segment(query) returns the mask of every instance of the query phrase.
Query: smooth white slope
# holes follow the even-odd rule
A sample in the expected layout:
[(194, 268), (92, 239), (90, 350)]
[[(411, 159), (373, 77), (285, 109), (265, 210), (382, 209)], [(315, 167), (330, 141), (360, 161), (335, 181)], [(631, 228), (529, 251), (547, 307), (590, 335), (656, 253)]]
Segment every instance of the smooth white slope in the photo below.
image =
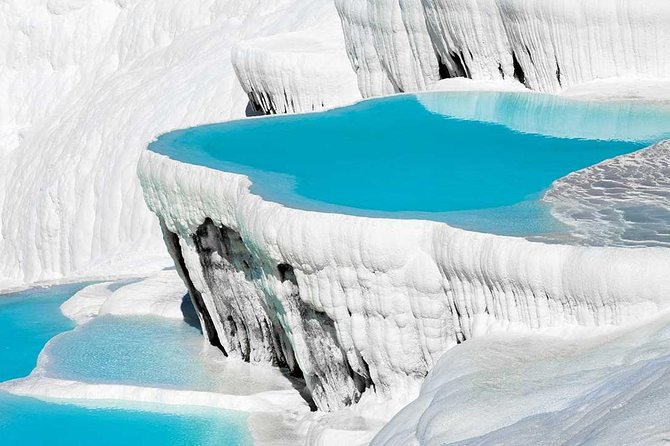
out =
[(484, 445), (497, 444), (532, 445), (582, 444), (603, 445), (619, 444), (652, 445), (667, 441), (670, 430), (667, 399), (670, 388), (670, 355), (667, 348), (670, 337), (670, 318), (667, 312), (652, 321), (596, 337), (564, 340), (547, 336), (497, 333), (467, 342), (447, 352), (440, 360), (424, 382), (420, 396), (393, 418), (375, 438), (371, 445)]
[(174, 269), (166, 269), (155, 273), (149, 277), (132, 279), (121, 281), (100, 283), (88, 286), (77, 293), (61, 305), (60, 310), (67, 317), (81, 325), (98, 316), (108, 314), (120, 316), (131, 316), (150, 315), (174, 319), (184, 319), (184, 314), (182, 308), (185, 299), (188, 300), (187, 290)]
[(169, 129), (244, 116), (247, 100), (237, 81), (230, 60), (231, 45), (242, 39), (289, 31), (316, 28), (324, 18), (336, 14), (330, 1), (265, 0), (259, 1), (207, 0), (195, 2), (172, 0), (83, 1), (78, 0), (8, 0), (3, 3), (0, 24), (0, 56), (6, 64), (0, 72), (0, 133), (2, 137), (0, 185), (0, 283), (6, 285), (95, 272), (102, 263), (126, 261), (142, 256), (164, 256), (164, 249), (154, 217), (146, 209), (134, 170), (140, 152), (154, 136)]

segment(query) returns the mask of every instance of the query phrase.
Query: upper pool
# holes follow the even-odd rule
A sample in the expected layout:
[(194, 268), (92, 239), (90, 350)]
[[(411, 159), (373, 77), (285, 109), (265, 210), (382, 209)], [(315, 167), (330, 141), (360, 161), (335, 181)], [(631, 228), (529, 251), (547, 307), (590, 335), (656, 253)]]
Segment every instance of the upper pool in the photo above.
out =
[(351, 106), (320, 113), (243, 120), (179, 130), (162, 135), (148, 148), (179, 161), (247, 175), (253, 180), (252, 191), (270, 200), (301, 209), (369, 216), (431, 219), (468, 229), (509, 235), (538, 235), (565, 231), (563, 225), (551, 215), (549, 205), (540, 199), (554, 181), (571, 173), (613, 157), (635, 151), (670, 136), (670, 107), (630, 102), (587, 102), (564, 99), (548, 95), (527, 93), (459, 92), (404, 95), (365, 101)]

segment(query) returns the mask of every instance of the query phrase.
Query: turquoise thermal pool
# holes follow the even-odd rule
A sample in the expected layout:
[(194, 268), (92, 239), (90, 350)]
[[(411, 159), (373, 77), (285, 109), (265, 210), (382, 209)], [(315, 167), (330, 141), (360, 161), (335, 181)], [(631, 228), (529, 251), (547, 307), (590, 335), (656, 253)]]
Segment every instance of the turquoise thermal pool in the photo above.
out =
[(249, 176), (253, 182), (252, 191), (267, 199), (300, 209), (368, 216), (430, 219), (473, 230), (509, 235), (538, 235), (565, 231), (563, 225), (550, 214), (549, 205), (542, 201), (542, 194), (559, 178), (602, 161), (646, 147), (670, 135), (670, 109), (655, 105), (627, 102), (585, 102), (532, 93), (490, 93), (461, 92), (403, 95), (365, 101), (351, 106), (313, 114), (258, 118), (196, 127), (167, 133), (152, 143), (148, 149), (179, 161)]
[[(95, 320), (72, 331), (74, 324), (59, 312), (60, 305), (85, 285), (75, 284), (0, 295), (0, 335), (3, 341), (0, 351), (0, 382), (27, 376), (36, 365), (38, 355), (48, 341), (61, 333), (53, 343), (54, 350), (46, 375), (66, 376), (93, 383), (114, 381), (141, 385), (155, 383), (179, 388), (207, 378), (205, 369), (192, 376), (187, 376), (203, 364), (183, 359), (201, 348), (202, 338), (198, 330), (181, 321), (162, 321), (157, 318), (107, 318), (100, 321)], [(80, 401), (76, 404), (48, 402), (26, 397), (12, 395), (0, 390), (0, 444), (37, 444), (47, 446), (68, 446), (81, 444), (114, 445), (134, 444), (153, 445), (238, 445), (251, 444), (244, 413), (208, 408), (178, 408), (153, 404), (89, 402)], [(151, 370), (149, 366), (169, 366), (182, 363), (182, 370)], [(109, 343), (119, 341), (123, 333), (127, 345), (114, 349)], [(151, 330), (156, 330), (151, 343), (148, 335)], [(128, 334), (129, 329), (138, 330)]]

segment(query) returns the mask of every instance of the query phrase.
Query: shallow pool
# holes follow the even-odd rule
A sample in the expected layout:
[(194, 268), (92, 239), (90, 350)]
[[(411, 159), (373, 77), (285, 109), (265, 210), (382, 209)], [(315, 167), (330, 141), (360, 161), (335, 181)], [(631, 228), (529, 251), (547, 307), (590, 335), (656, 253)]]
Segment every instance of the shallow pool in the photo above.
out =
[[(31, 444), (49, 446), (94, 444), (101, 445), (237, 445), (252, 444), (244, 413), (216, 409), (194, 408), (180, 408), (149, 404), (96, 402), (95, 406), (87, 405), (61, 404), (16, 396), (0, 391), (0, 444)], [(49, 339), (63, 332), (66, 339), (83, 330), (67, 331), (74, 328), (73, 323), (61, 314), (59, 306), (85, 285), (77, 284), (0, 295), (0, 382), (29, 375), (36, 364), (39, 353)], [(137, 378), (133, 371), (116, 362), (109, 362), (105, 373), (85, 374), (101, 366), (95, 359), (112, 359), (108, 351), (95, 352), (95, 337), (78, 337), (80, 351), (90, 352), (92, 356), (87, 357), (77, 370), (79, 377), (89, 382), (97, 382), (112, 372), (117, 379), (132, 381)], [(99, 324), (88, 335), (100, 334), (112, 339), (120, 331), (111, 324)], [(168, 364), (149, 361), (137, 366), (147, 375), (161, 376), (167, 372), (151, 368)], [(190, 334), (200, 336), (196, 328), (186, 326), (187, 333), (176, 330), (168, 336), (157, 332), (157, 337), (177, 337), (186, 334), (186, 343), (194, 342)], [(83, 358), (58, 357), (56, 363), (75, 364)], [(143, 352), (141, 343), (134, 343), (138, 350), (132, 360), (136, 360)], [(197, 365), (185, 366), (185, 371), (198, 373)], [(174, 353), (175, 348), (168, 345), (166, 351)]]
[(227, 394), (244, 395), (273, 390), (292, 389), (291, 384), (277, 370), (261, 368), (253, 369), (244, 364), (225, 360), (217, 349), (204, 349), (204, 339), (199, 329), (179, 320), (142, 316), (122, 317), (106, 315), (98, 317), (75, 330), (64, 333), (53, 340), (45, 350), (48, 360), (45, 372), (48, 377), (92, 383), (121, 384), (149, 387), (211, 391)]
[(352, 106), (314, 114), (252, 119), (179, 130), (163, 135), (150, 145), (151, 150), (180, 161), (248, 175), (254, 183), (252, 190), (267, 199), (302, 209), (401, 218), (421, 218), (442, 221), (465, 228), (512, 235), (530, 235), (561, 231), (562, 225), (551, 216), (548, 207), (540, 198), (553, 181), (575, 171), (613, 157), (640, 149), (670, 134), (670, 109), (655, 105), (632, 103), (580, 102), (543, 94), (468, 92), (404, 95), (365, 101)]

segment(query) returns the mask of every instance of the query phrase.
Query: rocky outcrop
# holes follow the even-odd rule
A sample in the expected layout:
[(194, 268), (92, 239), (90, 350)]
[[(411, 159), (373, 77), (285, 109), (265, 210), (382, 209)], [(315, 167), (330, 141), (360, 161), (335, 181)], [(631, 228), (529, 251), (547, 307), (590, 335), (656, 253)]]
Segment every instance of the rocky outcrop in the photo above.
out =
[[(217, 346), (227, 355), (250, 362), (261, 362), (288, 369), (296, 376), (304, 378), (310, 401), (323, 410), (338, 409), (357, 401), (365, 388), (371, 384), (369, 373), (362, 357), (352, 366), (339, 341), (335, 323), (325, 312), (317, 310), (301, 299), (299, 286), (293, 267), (285, 263), (275, 265), (263, 262), (260, 257), (249, 250), (237, 232), (225, 226), (216, 226), (209, 217), (188, 240), (180, 241), (178, 236), (162, 225), (166, 242), (180, 274), (187, 286), (207, 337), (212, 344)], [(184, 262), (183, 248), (187, 250), (191, 258), (197, 258), (196, 274), (203, 282), (198, 290), (191, 279), (191, 273)]]
[(203, 319), (209, 319), (223, 350), (234, 357), (284, 366), (303, 376), (318, 408), (331, 411), (357, 400), (364, 390), (387, 396), (416, 386), (444, 352), (461, 342), (480, 336), (490, 330), (571, 330), (577, 327), (596, 327), (632, 323), (668, 307), (670, 300), (670, 259), (666, 248), (624, 248), (572, 246), (532, 242), (523, 239), (468, 232), (430, 221), (379, 219), (303, 211), (287, 208), (250, 193), (250, 181), (243, 176), (175, 161), (147, 150), (140, 159), (139, 174), (147, 203), (163, 222), (173, 254), (197, 301)]

